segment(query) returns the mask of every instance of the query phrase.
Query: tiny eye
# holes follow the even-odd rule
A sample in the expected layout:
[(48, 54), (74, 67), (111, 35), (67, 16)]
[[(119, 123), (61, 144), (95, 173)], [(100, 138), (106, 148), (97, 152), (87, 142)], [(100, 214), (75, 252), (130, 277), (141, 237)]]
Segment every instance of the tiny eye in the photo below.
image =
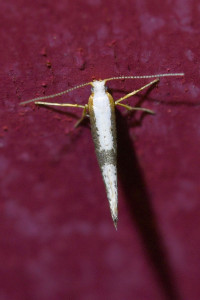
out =
[(91, 93), (95, 92), (94, 91), (94, 87), (91, 87)]

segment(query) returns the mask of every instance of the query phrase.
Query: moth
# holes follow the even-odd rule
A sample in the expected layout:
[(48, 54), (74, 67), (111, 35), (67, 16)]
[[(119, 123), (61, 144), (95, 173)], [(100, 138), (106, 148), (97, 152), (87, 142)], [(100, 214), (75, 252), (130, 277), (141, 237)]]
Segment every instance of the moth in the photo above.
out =
[[(117, 229), (118, 213), (118, 201), (117, 178), (117, 142), (115, 110), (115, 106), (119, 105), (129, 110), (142, 111), (147, 113), (154, 114), (152, 110), (140, 107), (134, 107), (121, 103), (123, 101), (131, 97), (141, 91), (159, 82), (159, 77), (176, 76), (184, 76), (184, 73), (169, 73), (165, 74), (136, 76), (126, 76), (114, 77), (102, 80), (97, 80), (79, 85), (64, 91), (52, 95), (39, 97), (19, 103), (23, 105), (33, 102), (37, 105), (57, 106), (68, 107), (75, 107), (83, 109), (81, 118), (79, 120), (75, 125), (76, 128), (88, 114), (89, 115), (91, 127), (92, 136), (99, 165), (103, 178), (109, 203), (111, 215), (116, 229)], [(115, 101), (111, 95), (107, 90), (106, 83), (112, 80), (137, 79), (145, 79), (152, 78), (156, 78), (151, 82)], [(57, 97), (88, 85), (92, 85), (91, 94), (88, 103), (84, 105), (65, 103), (42, 102), (41, 100)]]

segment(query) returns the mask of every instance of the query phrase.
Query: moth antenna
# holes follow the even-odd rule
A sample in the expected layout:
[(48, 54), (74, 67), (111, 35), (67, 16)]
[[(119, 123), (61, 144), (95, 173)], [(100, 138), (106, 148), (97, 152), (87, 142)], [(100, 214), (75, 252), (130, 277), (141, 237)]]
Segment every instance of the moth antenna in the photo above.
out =
[(105, 78), (105, 82), (113, 80), (126, 79), (138, 79), (153, 78), (167, 77), (176, 76), (184, 76), (184, 73), (168, 73), (164, 74), (151, 75), (135, 76), (124, 76), (114, 77), (106, 79)]
[(87, 83), (85, 83), (74, 87), (58, 93), (47, 96), (44, 96), (31, 99), (20, 103), (20, 105), (22, 105), (36, 101), (43, 100), (43, 99), (47, 99), (57, 97), (72, 91), (79, 88), (89, 85), (93, 84), (90, 82)]
[[(179, 76), (184, 76), (184, 73), (168, 73), (164, 74), (151, 75), (137, 76), (122, 76), (105, 79), (105, 82), (113, 80), (128, 79), (137, 79), (154, 78), (164, 77)], [(88, 85), (92, 85), (92, 82), (88, 82), (74, 87), (58, 93), (47, 96), (38, 97), (25, 101), (21, 102), (20, 105), (22, 105), (30, 103), (36, 101), (52, 98), (57, 97), (70, 92), (74, 90)]]

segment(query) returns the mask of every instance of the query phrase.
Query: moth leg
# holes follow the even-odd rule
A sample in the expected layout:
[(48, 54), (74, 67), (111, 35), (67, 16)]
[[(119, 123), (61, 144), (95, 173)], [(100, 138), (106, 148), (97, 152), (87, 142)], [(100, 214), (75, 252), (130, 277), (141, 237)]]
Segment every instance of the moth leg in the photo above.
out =
[(136, 107), (131, 107), (131, 106), (119, 103), (116, 105), (119, 105), (126, 108), (127, 110), (132, 111), (132, 110), (141, 111), (151, 114), (155, 114), (155, 112), (151, 110), (146, 108)]
[(119, 99), (116, 101), (115, 100), (115, 105), (119, 105), (120, 102), (136, 94), (142, 90), (160, 81), (158, 80), (160, 79), (155, 79), (157, 80), (154, 80), (140, 88), (140, 89), (134, 91), (130, 93), (129, 93), (123, 97)]
[(84, 119), (87, 115), (88, 106), (87, 103), (84, 107), (81, 118), (78, 120), (74, 126), (75, 128), (79, 126), (80, 124)]
[(74, 104), (64, 103), (59, 103), (43, 102), (37, 101), (33, 103), (37, 104), (35, 105), (51, 106), (57, 106), (68, 107), (72, 107), (85, 108), (85, 105)]
[(83, 108), (83, 111), (82, 116), (77, 122), (74, 127), (76, 128), (83, 120), (85, 117), (87, 113), (87, 109), (88, 107), (87, 103), (86, 105), (73, 104), (63, 103), (58, 103), (44, 102), (36, 101), (35, 103), (36, 105), (51, 106), (55, 106), (70, 107), (74, 107)]

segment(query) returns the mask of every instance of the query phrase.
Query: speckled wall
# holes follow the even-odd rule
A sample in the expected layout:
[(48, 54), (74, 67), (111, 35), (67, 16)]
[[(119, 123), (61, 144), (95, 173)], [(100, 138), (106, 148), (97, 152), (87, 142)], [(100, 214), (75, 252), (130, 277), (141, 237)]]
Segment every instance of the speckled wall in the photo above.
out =
[[(108, 300), (200, 300), (200, 237), (200, 189), (199, 185), (200, 169), (200, 70), (199, 66), (200, 32), (200, 5), (198, 0), (131, 0), (106, 1), (102, 0), (64, 0), (52, 1), (9, 0), (0, 2), (0, 200), (0, 300)], [(123, 108), (117, 108), (118, 147), (119, 207), (118, 231), (116, 232), (112, 223), (106, 193), (96, 159), (88, 119), (75, 130), (74, 126), (81, 114), (81, 110), (76, 108), (53, 108), (37, 107), (33, 104), (19, 106), (20, 102), (39, 96), (52, 94), (91, 80), (113, 76), (157, 74), (168, 72), (185, 72), (185, 78), (162, 78), (158, 86), (144, 91), (126, 101), (131, 105), (146, 107), (156, 111), (154, 116), (139, 112), (130, 114)], [(114, 98), (117, 99), (149, 82), (150, 80), (109, 81), (108, 86)], [(86, 104), (90, 93), (90, 87), (84, 87), (55, 100), (62, 102)]]

